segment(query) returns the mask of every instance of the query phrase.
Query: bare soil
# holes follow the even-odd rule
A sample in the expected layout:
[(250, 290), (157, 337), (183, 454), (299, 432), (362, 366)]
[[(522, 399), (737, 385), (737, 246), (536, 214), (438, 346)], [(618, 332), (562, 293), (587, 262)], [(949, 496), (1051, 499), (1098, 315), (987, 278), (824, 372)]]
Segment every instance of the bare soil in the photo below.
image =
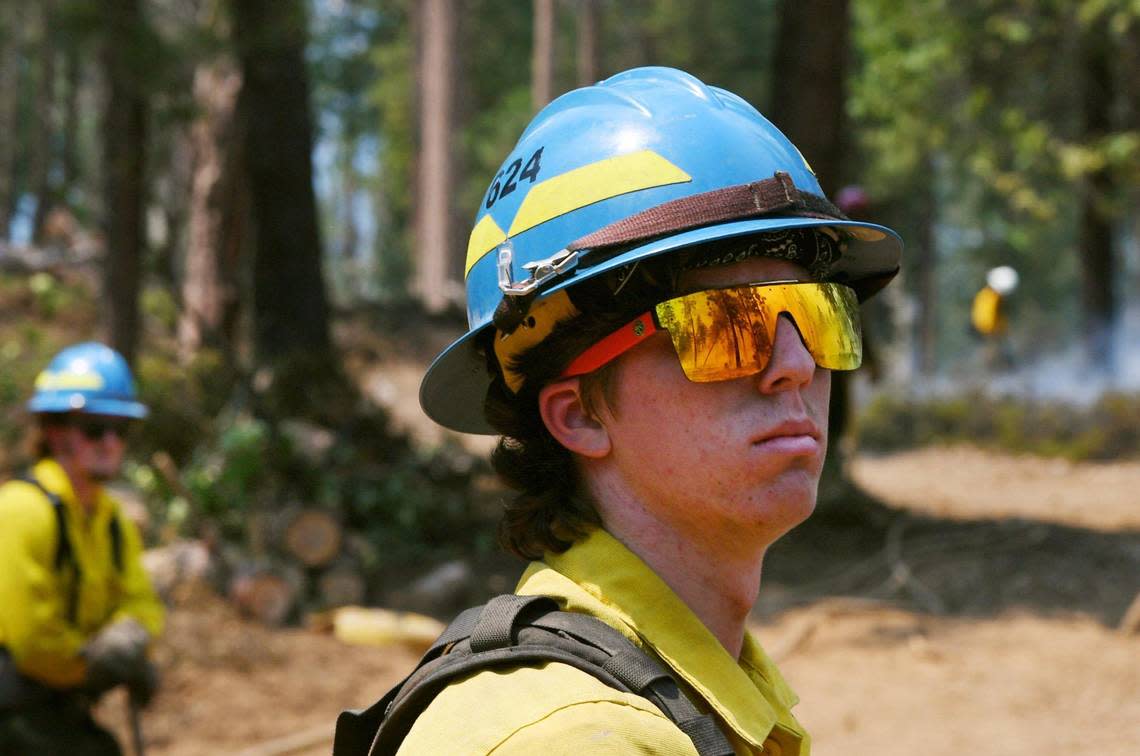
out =
[[(850, 518), (832, 509), (819, 513), (821, 526), (799, 530), (770, 554), (755, 630), (803, 699), (797, 713), (813, 734), (815, 754), (956, 755), (963, 751), (1007, 755), (1078, 751), (1105, 754), (1134, 754), (1140, 741), (1140, 636), (1119, 632), (1116, 626), (1140, 587), (1139, 466), (1133, 463), (1080, 465), (961, 449), (931, 449), (881, 458), (859, 457), (851, 468), (856, 479), (890, 505), (884, 507), (857, 493)], [(341, 708), (369, 705), (412, 666), (417, 652), (397, 647), (384, 649), (344, 646), (328, 635), (302, 629), (269, 629), (241, 619), (222, 601), (198, 592), (177, 602), (159, 652), (166, 686), (142, 720), (150, 756), (209, 754), (328, 753), (332, 724)], [(103, 702), (99, 715), (129, 743), (125, 702), (120, 696)]]

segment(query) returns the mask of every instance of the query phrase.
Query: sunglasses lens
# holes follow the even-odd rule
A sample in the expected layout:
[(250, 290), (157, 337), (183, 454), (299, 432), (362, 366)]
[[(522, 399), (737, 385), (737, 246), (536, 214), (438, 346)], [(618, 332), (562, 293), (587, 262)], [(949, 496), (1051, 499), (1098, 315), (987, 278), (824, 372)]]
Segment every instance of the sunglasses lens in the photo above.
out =
[(77, 423), (77, 427), (88, 440), (96, 441), (100, 440), (108, 433), (112, 433), (121, 439), (125, 437), (127, 430), (127, 423), (123, 421), (103, 420), (89, 420)]
[(857, 298), (849, 287), (832, 283), (797, 283), (748, 286), (700, 291), (660, 303), (655, 310), (661, 326), (668, 330), (686, 376), (694, 382), (720, 381), (755, 374), (763, 370), (770, 358), (778, 317), (785, 312), (794, 320), (807, 348), (819, 366), (827, 369), (850, 370), (861, 364), (862, 347)]

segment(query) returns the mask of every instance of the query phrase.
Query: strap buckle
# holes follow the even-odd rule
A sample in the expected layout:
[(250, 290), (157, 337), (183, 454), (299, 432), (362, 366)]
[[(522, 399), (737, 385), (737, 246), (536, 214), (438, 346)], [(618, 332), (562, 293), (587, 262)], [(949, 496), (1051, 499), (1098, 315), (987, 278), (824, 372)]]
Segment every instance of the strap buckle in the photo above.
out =
[(524, 264), (523, 268), (530, 273), (529, 278), (518, 282), (513, 281), (512, 274), (513, 246), (509, 240), (498, 247), (498, 280), (500, 290), (507, 296), (524, 296), (534, 293), (546, 282), (574, 269), (578, 262), (579, 252), (575, 250), (561, 249), (550, 257)]

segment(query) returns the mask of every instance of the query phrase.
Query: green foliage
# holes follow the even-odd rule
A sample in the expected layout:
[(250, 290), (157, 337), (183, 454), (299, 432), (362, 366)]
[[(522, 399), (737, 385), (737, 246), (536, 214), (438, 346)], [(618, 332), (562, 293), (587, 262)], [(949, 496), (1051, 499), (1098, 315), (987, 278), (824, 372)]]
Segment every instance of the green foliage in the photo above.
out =
[[(1140, 166), (1140, 131), (1134, 127), (1091, 137), (1083, 133), (1079, 48), (1081, 34), (1101, 34), (1121, 52), (1132, 48), (1129, 38), (1140, 19), (1140, 7), (1129, 0), (1041, 1), (991, 0), (981, 3), (955, 3), (948, 0), (868, 0), (853, 4), (853, 39), (858, 62), (851, 77), (849, 108), (858, 138), (863, 181), (913, 248), (922, 242), (925, 197), (934, 198), (938, 254), (940, 353), (944, 366), (969, 347), (962, 335), (970, 298), (979, 286), (986, 267), (1009, 263), (1021, 272), (1023, 290), (1034, 294), (1021, 302), (1015, 327), (1028, 343), (1040, 348), (1055, 347), (1076, 337), (1078, 302), (1076, 236), (1082, 181), (1097, 171), (1108, 170), (1124, 190), (1100, 199), (1119, 218), (1129, 211), (1129, 187), (1135, 187)], [(1119, 58), (1115, 75), (1123, 88), (1131, 78), (1127, 55)], [(1106, 20), (1106, 34), (1093, 27)], [(913, 253), (903, 261), (913, 271)]]
[(1140, 394), (1109, 393), (1088, 409), (1064, 403), (988, 396), (981, 394), (919, 400), (883, 394), (870, 403), (860, 415), (856, 428), (859, 446), (870, 451), (891, 452), (930, 444), (967, 443), (1009, 451), (1063, 457), (1075, 460), (1103, 460), (1140, 457)]
[(147, 421), (139, 425), (134, 451), (145, 457), (156, 451), (164, 451), (180, 464), (189, 458), (198, 444), (216, 431), (215, 416), (229, 399), (236, 378), (219, 353), (213, 350), (203, 349), (198, 352), (188, 365), (182, 366), (171, 355), (147, 351), (138, 359), (135, 369), (141, 400), (151, 409)]

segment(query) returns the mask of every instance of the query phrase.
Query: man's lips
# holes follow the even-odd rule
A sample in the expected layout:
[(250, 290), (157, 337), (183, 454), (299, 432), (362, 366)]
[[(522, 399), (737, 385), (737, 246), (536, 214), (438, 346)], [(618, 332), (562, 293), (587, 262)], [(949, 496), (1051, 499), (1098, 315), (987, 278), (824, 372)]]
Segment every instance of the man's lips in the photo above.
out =
[(761, 446), (766, 450), (777, 452), (808, 454), (818, 453), (821, 445), (821, 434), (818, 427), (808, 419), (795, 419), (783, 422), (766, 430), (752, 439), (753, 445)]

